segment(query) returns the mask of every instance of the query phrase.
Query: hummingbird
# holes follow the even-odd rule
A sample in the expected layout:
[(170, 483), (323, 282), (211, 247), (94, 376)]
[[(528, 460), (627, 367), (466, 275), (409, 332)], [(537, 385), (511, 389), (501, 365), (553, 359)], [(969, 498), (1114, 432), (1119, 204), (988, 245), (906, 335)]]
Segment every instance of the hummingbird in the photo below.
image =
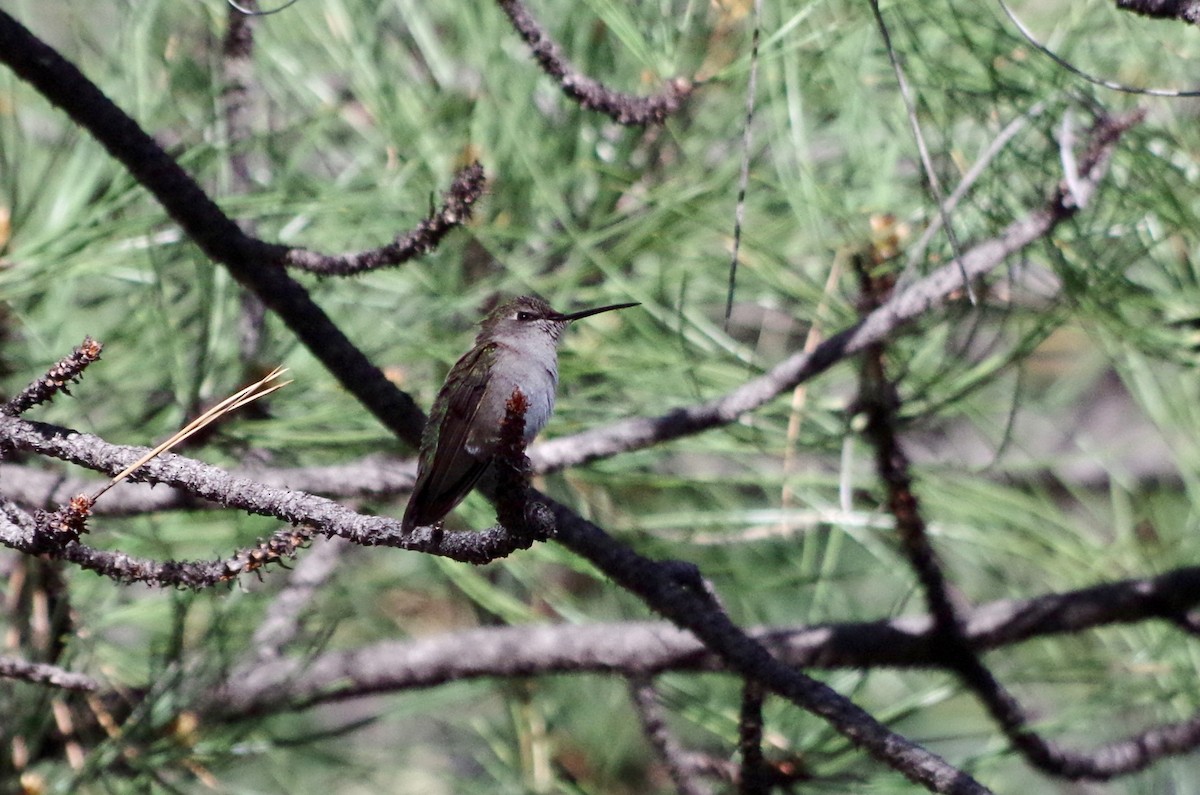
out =
[(557, 345), (567, 326), (573, 321), (604, 312), (638, 306), (637, 302), (610, 305), (563, 314), (553, 309), (545, 300), (535, 296), (520, 296), (500, 305), (485, 317), (472, 348), (452, 367), (434, 402), (423, 433), (414, 488), (402, 520), (402, 531), (436, 524), (466, 497), (493, 460), (507, 401), (518, 387), (527, 399), (524, 440), (527, 445), (546, 424), (553, 410), (558, 380)]

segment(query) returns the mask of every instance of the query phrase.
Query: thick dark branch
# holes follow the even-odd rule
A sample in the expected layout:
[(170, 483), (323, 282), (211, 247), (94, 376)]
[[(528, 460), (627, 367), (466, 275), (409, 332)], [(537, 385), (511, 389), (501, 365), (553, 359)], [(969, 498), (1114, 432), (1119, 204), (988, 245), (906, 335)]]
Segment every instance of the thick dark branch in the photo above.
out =
[(345, 276), (404, 263), (433, 251), (447, 234), (470, 219), (474, 205), (482, 195), (486, 185), (482, 164), (475, 162), (459, 171), (443, 198), (441, 207), (433, 211), (411, 231), (399, 237), (391, 244), (368, 251), (338, 255), (325, 255), (300, 249), (293, 249), (287, 252), (283, 260), (285, 265), (321, 275)]
[(1130, 11), (1145, 16), (1155, 18), (1178, 19), (1193, 24), (1200, 24), (1200, 0), (1116, 0), (1117, 8)]
[[(624, 622), (607, 624), (522, 626), (474, 629), (410, 641), (390, 641), (355, 649), (324, 653), (312, 659), (281, 659), (250, 667), (232, 675), (213, 701), (212, 710), (233, 717), (294, 709), (376, 693), (428, 687), (450, 681), (480, 677), (520, 677), (567, 673), (606, 673), (632, 677), (666, 672), (723, 670), (722, 662), (689, 633), (664, 622)], [(1173, 619), (1200, 605), (1200, 567), (1189, 567), (1148, 579), (1129, 580), (1020, 600), (1000, 600), (975, 607), (961, 614), (964, 631), (977, 651), (1000, 649), (1038, 638), (1079, 633), (1104, 626)], [(946, 667), (945, 654), (929, 616), (911, 616), (878, 621), (759, 629), (750, 633), (782, 661), (800, 668), (874, 668), (930, 669)]]
[(1103, 119), (1091, 133), (1086, 152), (1080, 159), (1079, 182), (1072, 185), (1081, 194), (1074, 197), (1065, 184), (1058, 186), (1045, 206), (1008, 226), (999, 236), (969, 248), (959, 261), (953, 261), (905, 289), (854, 326), (831, 337), (810, 352), (796, 354), (765, 373), (721, 397), (697, 405), (678, 408), (660, 416), (633, 418), (540, 444), (529, 451), (536, 471), (552, 471), (650, 446), (731, 423), (844, 360), (865, 350), (868, 345), (889, 339), (900, 328), (920, 318), (961, 291), (964, 271), (971, 280), (987, 275), (1015, 253), (1050, 234), (1063, 221), (1073, 216), (1100, 183), (1119, 135), (1142, 119), (1139, 112), (1120, 117)]
[(757, 681), (764, 687), (827, 721), (835, 730), (880, 761), (935, 793), (981, 793), (989, 791), (964, 772), (951, 766), (941, 758), (880, 724), (874, 717), (826, 685), (807, 676), (778, 659), (733, 622), (709, 594), (697, 572), (688, 572), (677, 563), (650, 561), (610, 538), (603, 530), (559, 504), (540, 495), (537, 499), (556, 519), (555, 540), (593, 564), (617, 584), (632, 593), (676, 625), (691, 632), (735, 673)]
[(546, 74), (556, 81), (563, 93), (586, 109), (603, 113), (621, 125), (638, 126), (660, 124), (670, 115), (678, 111), (693, 88), (683, 79), (670, 80), (661, 93), (647, 97), (639, 97), (614, 90), (576, 70), (563, 54), (562, 50), (519, 0), (496, 0), (520, 36), (530, 47), (535, 58)]

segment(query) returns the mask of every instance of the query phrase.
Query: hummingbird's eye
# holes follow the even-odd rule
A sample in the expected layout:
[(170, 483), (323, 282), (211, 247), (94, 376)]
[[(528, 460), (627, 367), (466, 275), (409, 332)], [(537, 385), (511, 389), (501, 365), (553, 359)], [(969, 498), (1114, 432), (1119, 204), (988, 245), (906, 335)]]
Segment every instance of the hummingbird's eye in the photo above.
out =
[(518, 311), (515, 318), (519, 321), (531, 321), (535, 319), (535, 315), (532, 313), (524, 311)]

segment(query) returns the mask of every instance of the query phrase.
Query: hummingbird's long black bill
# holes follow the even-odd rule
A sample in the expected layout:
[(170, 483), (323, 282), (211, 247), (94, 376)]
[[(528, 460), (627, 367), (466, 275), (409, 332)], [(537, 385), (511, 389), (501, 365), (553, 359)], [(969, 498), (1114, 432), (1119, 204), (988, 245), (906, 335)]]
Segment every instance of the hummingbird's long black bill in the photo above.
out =
[(597, 314), (610, 311), (639, 306), (640, 302), (632, 302), (587, 309), (567, 314), (560, 314), (554, 319), (564, 321), (573, 321)]

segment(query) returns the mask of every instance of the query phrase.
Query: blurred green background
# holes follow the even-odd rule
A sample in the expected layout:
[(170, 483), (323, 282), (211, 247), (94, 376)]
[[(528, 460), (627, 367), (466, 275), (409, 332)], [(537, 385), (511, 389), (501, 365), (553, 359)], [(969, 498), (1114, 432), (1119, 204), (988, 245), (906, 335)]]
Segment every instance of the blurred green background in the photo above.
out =
[[(848, 257), (872, 242), (871, 219), (901, 233), (898, 269), (935, 215), (893, 72), (867, 3), (765, 4), (741, 265), (732, 322), (722, 326), (754, 23), (746, 0), (538, 3), (532, 8), (581, 70), (618, 88), (647, 94), (675, 75), (703, 80), (684, 110), (658, 129), (627, 129), (569, 103), (542, 73), (495, 4), (306, 0), (256, 23), (254, 137), (231, 142), (223, 121), (220, 72), (227, 8), (220, 1), (0, 0), (0, 5), (60, 50), (184, 164), (233, 216), (269, 239), (329, 252), (380, 246), (424, 217), (459, 165), (478, 157), (491, 182), (474, 221), (421, 261), (351, 279), (300, 278), (353, 341), (426, 407), (493, 295), (538, 291), (560, 309), (634, 299), (643, 308), (581, 322), (566, 337), (553, 437), (718, 396), (801, 348), (814, 325), (827, 335), (854, 322), (856, 293)], [(1091, 86), (1036, 52), (994, 4), (902, 1), (883, 8), (943, 184), (950, 191), (978, 161), (987, 165), (952, 215), (964, 248), (1039, 205), (1061, 176), (1063, 129), (1082, 140), (1094, 114), (1146, 107), (1149, 121), (1126, 137), (1093, 204), (1000, 272), (977, 306), (937, 310), (889, 348), (924, 511), (952, 579), (970, 601), (1032, 595), (1160, 572), (1197, 559), (1195, 494), (1200, 481), (1198, 218), (1196, 99), (1137, 97)], [(68, 571), (79, 627), (61, 663), (127, 687), (155, 684), (153, 696), (125, 729), (142, 750), (130, 760), (116, 740), (91, 748), (82, 771), (52, 759), (34, 766), (47, 792), (626, 793), (671, 791), (638, 729), (622, 681), (592, 676), (455, 684), (239, 724), (168, 730), (192, 694), (237, 656), (287, 574), (280, 568), (234, 587), (195, 595), (127, 586)], [(239, 293), (102, 149), (7, 71), (0, 71), (0, 204), (12, 219), (0, 251), (0, 391), (11, 395), (90, 333), (106, 347), (74, 394), (29, 414), (126, 444), (152, 444), (247, 380), (237, 343)], [(546, 477), (541, 485), (645, 554), (697, 562), (743, 625), (872, 619), (924, 609), (890, 534), (867, 448), (849, 426), (857, 370), (847, 363), (806, 386), (802, 402), (784, 396), (732, 426)], [(483, 624), (647, 618), (646, 610), (557, 547), (543, 545), (480, 569), (393, 550), (352, 549), (312, 607), (300, 653)], [(1175, 628), (1147, 622), (1025, 644), (987, 657), (1052, 737), (1089, 747), (1151, 723), (1186, 718), (1200, 706), (1197, 647)], [(1029, 771), (947, 673), (850, 670), (822, 675), (840, 691), (1000, 792), (1195, 792), (1200, 766), (1187, 756), (1102, 787), (1055, 783)], [(269, 399), (269, 417), (232, 423), (190, 455), (221, 466), (256, 461), (279, 467), (348, 462), (375, 453), (408, 454), (271, 318), (257, 364), (288, 366), (296, 383)], [(1090, 73), (1142, 87), (1192, 88), (1200, 50), (1195, 31), (1088, 0), (1016, 6), (1040, 39)], [(90, 542), (158, 559), (221, 556), (276, 529), (273, 521), (214, 510), (97, 521)], [(823, 723), (783, 703), (767, 702), (767, 756), (799, 756), (818, 778), (804, 792), (914, 792), (916, 787), (866, 759)], [(736, 741), (739, 682), (720, 676), (671, 675), (659, 680), (674, 726), (689, 747), (727, 758)], [(0, 683), (7, 733), (37, 734), (48, 696), (29, 684)], [(952, 256), (942, 233), (908, 272), (926, 272)], [(490, 506), (472, 497), (457, 514), (475, 528), (492, 523)], [(254, 185), (234, 185), (231, 154), (247, 156)], [(356, 505), (398, 517), (403, 496)]]

